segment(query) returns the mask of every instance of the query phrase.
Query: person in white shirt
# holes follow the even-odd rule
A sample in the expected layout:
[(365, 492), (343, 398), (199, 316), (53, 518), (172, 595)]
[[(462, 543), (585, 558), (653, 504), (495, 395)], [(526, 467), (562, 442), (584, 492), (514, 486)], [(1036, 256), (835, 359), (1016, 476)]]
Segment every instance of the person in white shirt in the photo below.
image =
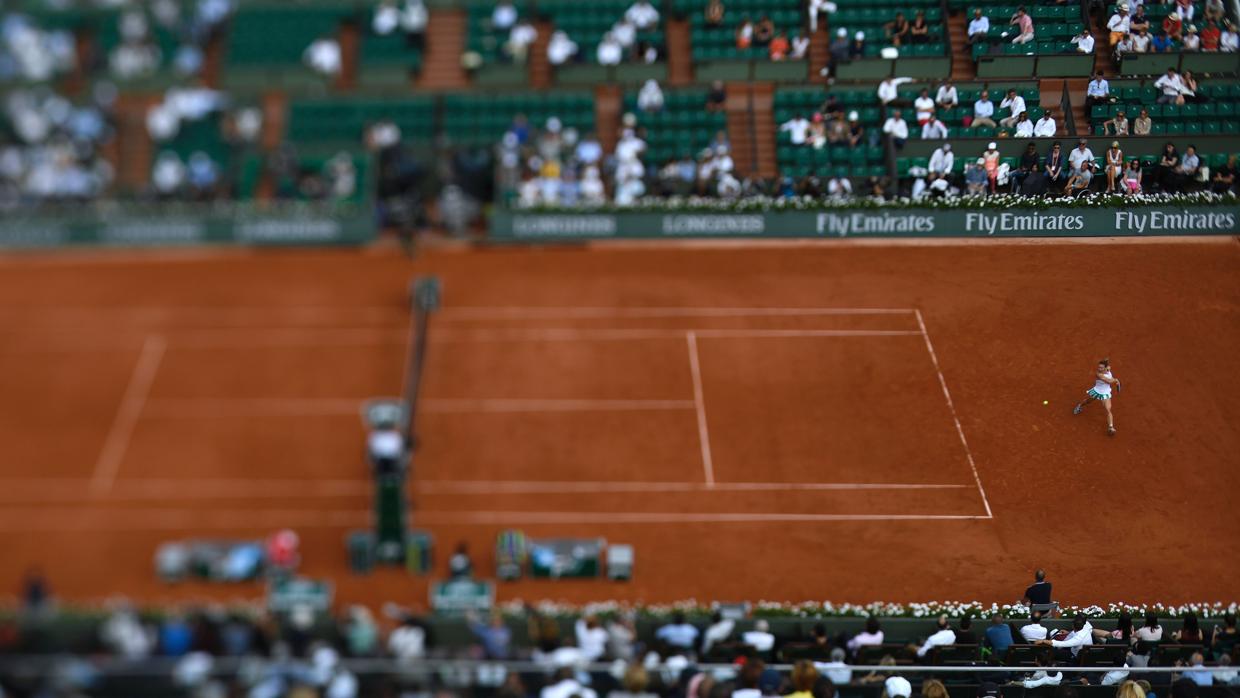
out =
[(612, 26), (611, 32), (616, 41), (625, 49), (631, 48), (636, 40), (636, 26), (627, 20), (623, 18)]
[(574, 676), (574, 670), (570, 667), (562, 667), (555, 673), (555, 682), (544, 687), (539, 694), (539, 698), (571, 698), (575, 695), (579, 698), (598, 698), (596, 691), (578, 682)]
[(884, 694), (889, 698), (910, 698), (912, 691), (911, 683), (905, 678), (901, 676), (890, 676), (884, 683)]
[(723, 618), (721, 614), (717, 613), (712, 617), (712, 624), (702, 633), (702, 643), (701, 652), (703, 656), (708, 655), (713, 645), (726, 641), (731, 635), (735, 626), (735, 621), (729, 618), (727, 619)]
[(664, 95), (657, 81), (653, 79), (648, 79), (643, 85), (639, 93), (637, 100), (637, 105), (640, 110), (644, 112), (658, 112), (663, 110), (665, 101)]
[(1015, 89), (1009, 89), (1007, 96), (1000, 102), (999, 109), (1009, 109), (1009, 115), (999, 120), (1000, 125), (1006, 127), (1013, 127), (1019, 119), (1020, 115), (1026, 111), (1026, 107), (1025, 100), (1019, 95)]
[(951, 174), (954, 164), (954, 156), (950, 143), (945, 143), (934, 151), (929, 161), (928, 168), (930, 172), (942, 176), (947, 176)]
[(1078, 147), (1072, 150), (1069, 154), (1068, 158), (1071, 169), (1075, 172), (1080, 170), (1082, 163), (1086, 162), (1093, 163), (1095, 156), (1088, 147), (1086, 139), (1081, 138), (1078, 143)]
[(503, 31), (511, 29), (516, 23), (518, 18), (518, 14), (511, 0), (500, 0), (493, 10), (491, 18), (491, 26), (493, 31)]
[(647, 0), (637, 0), (625, 13), (626, 20), (633, 25), (640, 31), (648, 31), (656, 28), (659, 21), (659, 11)]
[(578, 646), (587, 662), (596, 662), (605, 655), (609, 638), (607, 631), (601, 624), (596, 617), (591, 616), (586, 618), (579, 618), (575, 624), (575, 633)]
[(953, 645), (956, 641), (956, 635), (954, 630), (949, 626), (947, 616), (943, 615), (939, 618), (937, 631), (928, 637), (925, 641), (916, 651), (917, 657), (925, 657), (928, 652), (935, 647)]
[(1195, 5), (1191, 2), (1181, 4), (1177, 2), (1175, 5), (1175, 11), (1179, 16), (1182, 22), (1186, 24), (1192, 21), (1195, 14)]
[(836, 11), (837, 7), (836, 3), (831, 0), (809, 0), (808, 7), (808, 17), (810, 33), (817, 32), (819, 16), (823, 14), (830, 14)]
[(1095, 75), (1094, 79), (1089, 82), (1087, 86), (1086, 97), (1086, 107), (1089, 109), (1098, 104), (1110, 103), (1109, 83), (1104, 77), (1102, 72), (1098, 71)]
[(970, 21), (967, 28), (968, 40), (969, 44), (974, 44), (980, 41), (985, 41), (988, 35), (990, 28), (990, 22), (988, 17), (984, 15), (981, 8), (975, 8), (973, 17)]
[(571, 39), (565, 31), (561, 30), (557, 30), (553, 34), (549, 42), (547, 50), (548, 60), (552, 66), (560, 66), (565, 64), (577, 54), (579, 48), (576, 42)]
[(1033, 136), (1033, 123), (1028, 117), (1027, 112), (1021, 112), (1015, 125), (1014, 136), (1018, 138), (1029, 138)]
[(622, 61), (623, 49), (620, 43), (616, 41), (612, 33), (608, 32), (599, 43), (596, 53), (597, 62), (601, 65), (608, 66), (618, 65)]
[(1222, 52), (1235, 52), (1240, 51), (1240, 35), (1236, 31), (1230, 20), (1224, 20), (1220, 40), (1219, 50)]
[(744, 644), (754, 648), (758, 652), (763, 653), (768, 652), (773, 648), (775, 640), (774, 635), (769, 632), (769, 623), (764, 619), (760, 619), (755, 622), (753, 630), (742, 633), (741, 639)]
[[(1093, 628), (1084, 615), (1079, 615), (1074, 618), (1073, 629), (1064, 640), (1042, 640), (1036, 644), (1047, 645), (1058, 649), (1070, 651), (1071, 656), (1076, 658), (1082, 646), (1093, 645)], [(1092, 154), (1084, 145), (1083, 138), (1080, 145), (1090, 157), (1077, 156), (1081, 149), (1074, 150), (1069, 158), (1073, 165), (1074, 170), (1080, 170), (1079, 163), (1088, 162), (1092, 164), (1093, 160)]]
[(1182, 50), (1194, 52), (1200, 50), (1200, 38), (1195, 25), (1188, 25), (1182, 40)]
[(401, 28), (408, 34), (419, 38), (424, 34), (429, 22), (429, 12), (422, 0), (406, 0), (406, 4), (401, 13)]
[(861, 647), (866, 646), (874, 646), (883, 644), (884, 634), (877, 619), (872, 617), (867, 619), (864, 630), (847, 641), (847, 647), (850, 651), (855, 652)]
[(425, 656), (426, 630), (416, 619), (410, 617), (405, 619), (399, 627), (392, 631), (388, 640), (388, 651), (400, 662), (412, 662), (419, 660)]
[(848, 197), (852, 195), (853, 189), (850, 180), (846, 177), (832, 177), (827, 184), (827, 192), (829, 196), (836, 198)]
[[(830, 651), (830, 662), (815, 662), (814, 666), (836, 686), (843, 686), (851, 683), (853, 672), (845, 661), (847, 652), (842, 648), (836, 647)], [(849, 185), (849, 193), (851, 193), (851, 185)]]
[(995, 109), (993, 102), (989, 99), (989, 94), (987, 90), (983, 90), (980, 94), (978, 99), (974, 104), (973, 122), (969, 125), (974, 128), (983, 127), (996, 128), (996, 123), (993, 118)]
[(1131, 51), (1134, 53), (1148, 53), (1151, 47), (1152, 42), (1152, 38), (1144, 28), (1138, 31), (1131, 33), (1128, 38), (1131, 44)]
[(1057, 134), (1057, 125), (1052, 111), (1048, 109), (1036, 123), (1033, 130), (1033, 135), (1040, 138), (1053, 137)]
[(1133, 634), (1138, 641), (1151, 642), (1160, 642), (1163, 636), (1163, 630), (1155, 613), (1148, 613), (1142, 626), (1136, 629)]
[(805, 58), (811, 45), (811, 41), (809, 37), (803, 34), (794, 32), (791, 38), (791, 47), (790, 58), (794, 60), (799, 60)]
[(791, 145), (805, 145), (808, 139), (808, 133), (811, 126), (810, 121), (800, 114), (798, 114), (780, 126), (780, 131), (789, 133), (789, 137)]
[(339, 42), (334, 38), (326, 36), (314, 41), (306, 50), (304, 54), (304, 60), (308, 66), (325, 77), (334, 77), (340, 73), (342, 65), (342, 56)]
[(911, 82), (913, 78), (903, 77), (899, 78), (886, 78), (881, 81), (877, 89), (877, 94), (880, 101), (883, 105), (887, 105), (898, 99), (898, 86), (905, 83)]
[(934, 117), (935, 109), (935, 102), (929, 95), (928, 89), (923, 89), (913, 103), (915, 110), (915, 116), (916, 120), (919, 125), (924, 125)]
[(1072, 38), (1069, 42), (1076, 45), (1076, 49), (1079, 53), (1088, 54), (1094, 54), (1095, 41), (1087, 28), (1083, 28), (1080, 34)]
[(907, 141), (909, 134), (907, 123), (903, 120), (901, 110), (896, 109), (888, 119), (884, 123), (882, 129), (883, 133), (890, 136), (894, 145), (897, 149), (901, 149)]
[(948, 128), (944, 122), (937, 118), (933, 118), (922, 125), (921, 138), (924, 140), (939, 140), (946, 139), (949, 134)]
[(389, 35), (395, 31), (399, 25), (400, 21), (400, 12), (396, 5), (395, 0), (383, 0), (376, 8), (372, 20), (372, 30), (376, 35), (383, 36)]
[(1121, 0), (1116, 11), (1109, 19), (1107, 23), (1107, 27), (1109, 32), (1109, 41), (1111, 46), (1115, 46), (1123, 36), (1129, 33), (1130, 27), (1130, 22), (1127, 3), (1125, 0)]
[(1169, 67), (1164, 75), (1159, 77), (1154, 83), (1154, 87), (1160, 90), (1160, 95), (1156, 100), (1158, 104), (1183, 104), (1185, 87), (1182, 80), (1174, 68)]
[(958, 95), (957, 90), (951, 81), (949, 80), (940, 85), (935, 97), (935, 101), (938, 107), (945, 109), (952, 109), (958, 107)]
[(522, 20), (512, 28), (505, 46), (508, 54), (513, 60), (519, 63), (523, 63), (528, 55), (528, 49), (537, 38), (537, 29), (527, 20)]
[(1058, 686), (1062, 681), (1063, 676), (1062, 672), (1048, 673), (1047, 667), (1050, 663), (1050, 659), (1045, 652), (1040, 652), (1036, 654), (1035, 660), (1039, 669), (1020, 683), (1025, 689), (1030, 689), (1048, 685), (1053, 686)]
[(1019, 633), (1026, 643), (1032, 644), (1047, 638), (1048, 634), (1047, 628), (1041, 624), (1042, 616), (1041, 612), (1035, 612), (1031, 618), (1031, 622), (1023, 626), (1019, 629)]

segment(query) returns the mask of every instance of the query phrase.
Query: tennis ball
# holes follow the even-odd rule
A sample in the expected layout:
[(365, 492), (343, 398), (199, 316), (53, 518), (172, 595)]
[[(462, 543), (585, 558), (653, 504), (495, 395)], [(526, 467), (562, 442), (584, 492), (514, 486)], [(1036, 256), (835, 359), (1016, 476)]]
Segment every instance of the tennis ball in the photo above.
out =
[(1044, 400), (1043, 403), (1044, 405), (1048, 405), (1049, 404), (1047, 400)]

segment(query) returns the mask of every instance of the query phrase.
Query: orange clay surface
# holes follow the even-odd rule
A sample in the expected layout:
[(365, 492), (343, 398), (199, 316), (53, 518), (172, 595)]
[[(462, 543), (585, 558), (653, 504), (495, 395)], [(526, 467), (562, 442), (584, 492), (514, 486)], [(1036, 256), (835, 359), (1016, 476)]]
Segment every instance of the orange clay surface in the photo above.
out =
[[(88, 601), (119, 593), (149, 601), (255, 598), (259, 585), (159, 584), (151, 560), (161, 541), (199, 537), (251, 538), (288, 526), (301, 533), (305, 573), (334, 579), (340, 601), (425, 603), (427, 581), (394, 569), (359, 578), (348, 573), (344, 534), (368, 524), (371, 493), (358, 411), (362, 399), (399, 393), (408, 345), (407, 285), (416, 273), (442, 276), (445, 307), (432, 322), (412, 495), (417, 525), (434, 533), (440, 572), (454, 543), (468, 540), (480, 573), (492, 572), (494, 536), (516, 527), (535, 537), (601, 537), (636, 547), (635, 577), (630, 583), (526, 581), (499, 586), (501, 598), (565, 600), (1015, 600), (1036, 567), (1045, 566), (1064, 603), (1234, 600), (1240, 596), (1235, 553), (1240, 547), (1240, 370), (1240, 244), (1222, 240), (1168, 243), (718, 246), (519, 248), (427, 252), (413, 263), (394, 253), (350, 250), (14, 256), (0, 260), (0, 589), (16, 591), (23, 572), (37, 566), (63, 598)], [(1101, 404), (1070, 415), (1105, 354), (1125, 387), (1114, 404), (1119, 434), (1108, 438)]]

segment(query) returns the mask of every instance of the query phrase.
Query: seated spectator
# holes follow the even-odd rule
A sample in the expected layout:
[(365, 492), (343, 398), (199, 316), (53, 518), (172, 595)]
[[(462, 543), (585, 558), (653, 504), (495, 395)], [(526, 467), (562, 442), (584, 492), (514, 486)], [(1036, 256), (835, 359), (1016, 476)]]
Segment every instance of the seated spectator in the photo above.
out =
[(1117, 5), (1115, 13), (1110, 17), (1107, 23), (1107, 28), (1109, 32), (1109, 42), (1111, 46), (1117, 45), (1122, 38), (1130, 32), (1130, 22), (1128, 14), (1128, 6), (1126, 0), (1121, 0)]
[(1221, 30), (1213, 20), (1209, 20), (1200, 33), (1201, 45), (1201, 50), (1209, 52), (1219, 51), (1221, 39)]
[(1010, 128), (1016, 124), (1022, 114), (1026, 112), (1026, 107), (1025, 100), (1017, 92), (1015, 88), (1008, 90), (1007, 96), (1003, 99), (999, 105), (1000, 109), (1008, 109), (1009, 115), (999, 120), (999, 124), (1005, 127)]
[(970, 616), (966, 616), (959, 621), (959, 627), (954, 630), (957, 644), (978, 644), (978, 638), (976, 633), (972, 628), (972, 620)]
[(1143, 175), (1140, 162), (1137, 158), (1133, 158), (1128, 163), (1124, 170), (1123, 182), (1124, 190), (1129, 194), (1139, 194), (1142, 188), (1141, 184)]
[(851, 58), (850, 54), (851, 42), (848, 37), (846, 28), (839, 28), (836, 32), (836, 36), (831, 41), (828, 47), (828, 51), (833, 65), (847, 61)]
[(884, 25), (885, 35), (892, 45), (898, 47), (907, 42), (910, 36), (911, 28), (909, 23), (902, 12), (897, 12), (893, 20)]
[(835, 12), (837, 8), (836, 3), (831, 0), (809, 0), (808, 5), (808, 16), (809, 30), (811, 34), (817, 32), (818, 24), (819, 20), (822, 15), (828, 15)]
[[(1081, 167), (1070, 175), (1065, 188), (1065, 195), (1072, 196), (1088, 191), (1092, 181), (1094, 165), (1092, 161), (1082, 163)], [(1059, 646), (1071, 651), (1074, 658), (1079, 649), (1079, 645), (1068, 645), (1060, 644)], [(1062, 643), (1069, 642), (1069, 640), (1054, 640), (1050, 643)]]
[(1124, 56), (1135, 52), (1135, 44), (1133, 34), (1124, 34), (1119, 41), (1114, 47), (1115, 61), (1122, 62)]
[(791, 49), (791, 45), (787, 35), (782, 32), (776, 32), (774, 36), (770, 41), (768, 45), (768, 56), (771, 61), (777, 62), (785, 60), (788, 56)]
[[(843, 686), (851, 683), (853, 672), (846, 662), (846, 653), (843, 648), (837, 647), (831, 650), (829, 662), (816, 663), (815, 667), (829, 680), (836, 686)], [(846, 178), (842, 178), (843, 183), (847, 184), (847, 195), (851, 195), (852, 191), (851, 185)]]
[(639, 31), (644, 32), (652, 31), (657, 28), (659, 21), (659, 11), (651, 4), (650, 0), (636, 0), (626, 11), (624, 17), (630, 23)]
[(848, 126), (844, 119), (842, 114), (837, 114), (836, 118), (832, 119), (827, 127), (827, 140), (830, 145), (843, 145), (847, 143), (849, 139), (849, 131)]
[(623, 46), (616, 38), (613, 32), (607, 32), (598, 45), (596, 51), (596, 59), (599, 64), (605, 66), (612, 66), (619, 65), (622, 60), (624, 50)]
[(888, 698), (909, 698), (912, 694), (912, 687), (910, 682), (902, 676), (894, 676), (887, 678), (884, 682), (884, 689), (883, 694)]
[(1227, 654), (1223, 654), (1217, 658), (1217, 665), (1218, 669), (1213, 672), (1214, 683), (1220, 685), (1237, 685), (1240, 680), (1240, 671), (1231, 667), (1231, 656)]
[(990, 99), (988, 91), (984, 89), (980, 94), (978, 100), (975, 101), (973, 109), (973, 117), (969, 127), (977, 128), (981, 127), (996, 128), (996, 123), (993, 118), (995, 107), (993, 103)]
[(812, 118), (809, 135), (810, 143), (814, 148), (819, 149), (826, 147), (828, 140), (828, 134), (827, 125), (823, 113), (815, 113)]
[(774, 39), (776, 31), (773, 21), (768, 15), (763, 15), (754, 26), (753, 43), (757, 46), (762, 47), (766, 46)]
[[(1068, 161), (1071, 169), (1074, 171), (1081, 169), (1083, 163), (1088, 162), (1093, 163), (1095, 157), (1088, 145), (1087, 139), (1081, 138), (1078, 142), (1078, 147), (1072, 150), (1068, 155)], [(1047, 586), (1045, 593), (1049, 596), (1049, 582), (1046, 582)], [(1030, 604), (1036, 604), (1037, 602), (1031, 600)]]
[(637, 100), (637, 106), (642, 112), (652, 113), (663, 111), (665, 101), (663, 92), (660, 87), (657, 81), (653, 79), (647, 79), (640, 91)]
[(699, 632), (697, 628), (687, 622), (684, 613), (677, 611), (669, 623), (662, 626), (656, 631), (656, 638), (675, 649), (690, 651), (694, 648)]
[(877, 90), (877, 95), (881, 104), (886, 105), (892, 105), (898, 103), (899, 99), (898, 88), (901, 84), (911, 82), (913, 78), (903, 77), (897, 77), (895, 78), (885, 78), (880, 81)]
[(1018, 193), (1024, 196), (1044, 196), (1048, 193), (1049, 187), (1048, 180), (1044, 173), (1039, 165), (1035, 164), (1027, 175), (1022, 180), (1019, 188)]
[(1132, 53), (1147, 53), (1151, 51), (1152, 45), (1152, 38), (1145, 29), (1132, 31), (1129, 35)]
[(1057, 134), (1057, 125), (1054, 116), (1053, 110), (1047, 109), (1036, 123), (1034, 127), (1033, 135), (1040, 138), (1053, 137)]
[(650, 677), (646, 669), (639, 664), (634, 663), (627, 666), (620, 682), (621, 690), (614, 690), (607, 694), (607, 698), (657, 698), (657, 694), (650, 692), (649, 688), (650, 682)]
[(1118, 110), (1116, 116), (1103, 122), (1104, 134), (1108, 135), (1125, 136), (1129, 134), (1129, 123), (1124, 110)]
[(949, 132), (948, 128), (944, 122), (937, 118), (933, 118), (922, 126), (921, 136), (923, 140), (940, 140), (945, 139), (949, 136)]
[(1214, 676), (1212, 671), (1204, 667), (1204, 655), (1200, 652), (1194, 652), (1191, 656), (1187, 664), (1182, 660), (1176, 660), (1176, 667), (1185, 667), (1185, 670), (1181, 676), (1190, 680), (1200, 686), (1212, 686), (1214, 682)]
[(864, 31), (857, 31), (854, 35), (853, 40), (850, 44), (849, 49), (849, 53), (850, 59), (857, 59), (865, 56), (866, 39), (866, 35)]
[(1095, 41), (1089, 31), (1088, 27), (1084, 27), (1078, 35), (1073, 37), (1069, 42), (1076, 46), (1077, 52), (1085, 54), (1094, 54)]
[(539, 698), (598, 698), (597, 692), (579, 682), (572, 667), (561, 667), (555, 673), (551, 682), (540, 691)]
[(1184, 88), (1184, 98), (1187, 103), (1195, 103), (1200, 104), (1209, 100), (1199, 88), (1199, 83), (1191, 70), (1184, 70), (1181, 76)]
[(785, 132), (789, 134), (789, 142), (793, 145), (804, 145), (807, 143), (809, 131), (811, 126), (810, 121), (801, 114), (797, 114), (791, 119), (780, 126), (780, 131)]
[(396, 4), (396, 0), (381, 0), (375, 9), (371, 25), (371, 29), (374, 34), (381, 36), (391, 35), (400, 25), (400, 11)]
[(970, 163), (966, 169), (965, 176), (967, 191), (968, 195), (985, 195), (988, 184), (988, 176), (985, 166), (985, 162), (984, 158), (978, 158), (976, 163)]
[[(1189, 612), (1184, 615), (1182, 628), (1171, 635), (1174, 641), (1181, 644), (1203, 644), (1203, 635), (1200, 629), (1197, 615), (1193, 612)], [(1195, 147), (1190, 145), (1185, 151), (1184, 161), (1187, 161), (1191, 153), (1195, 158)], [(1185, 162), (1180, 163), (1183, 166)]]
[[(1216, 657), (1228, 654), (1237, 646), (1240, 635), (1237, 631), (1237, 619), (1234, 613), (1228, 612), (1223, 616), (1223, 626), (1215, 626), (1212, 633), (1210, 646)], [(1226, 167), (1235, 175), (1237, 163), (1234, 156), (1229, 156)]]
[(1173, 14), (1177, 14), (1183, 23), (1190, 23), (1193, 21), (1195, 14), (1195, 6), (1192, 0), (1175, 0), (1173, 7)]
[(204, 151), (196, 151), (190, 155), (187, 171), (187, 177), (192, 195), (199, 200), (206, 200), (214, 197), (220, 177), (218, 166)]
[(717, 611), (712, 617), (712, 622), (703, 633), (701, 651), (703, 656), (708, 655), (712, 647), (720, 643), (727, 641), (731, 635), (735, 627), (735, 621), (729, 618), (725, 618)]
[(1038, 670), (1019, 682), (1027, 690), (1049, 685), (1058, 686), (1062, 682), (1063, 676), (1062, 672), (1049, 673), (1046, 669), (1054, 664), (1049, 652), (1043, 651), (1035, 654), (1035, 660)]
[(884, 633), (880, 626), (878, 619), (872, 616), (866, 619), (864, 630), (853, 636), (847, 643), (847, 648), (855, 654), (862, 646), (878, 646), (883, 644), (884, 637)]
[(970, 45), (986, 41), (990, 28), (989, 18), (983, 14), (982, 8), (975, 8), (973, 16), (967, 27), (968, 41)]
[(953, 170), (954, 162), (954, 157), (950, 143), (945, 143), (933, 152), (929, 160), (928, 167), (929, 172), (941, 177), (945, 177), (950, 176)]
[[(1065, 167), (1066, 161), (1060, 142), (1055, 141), (1044, 159), (1043, 169), (1049, 188), (1060, 188), (1066, 181), (1069, 168)], [(1037, 610), (1031, 614), (1031, 622), (1020, 629), (1020, 633), (1027, 643), (1031, 643), (1046, 639), (1049, 630), (1040, 624), (1044, 613)]]
[[(1156, 165), (1157, 185), (1162, 191), (1175, 191), (1177, 182), (1176, 174), (1180, 164), (1180, 156), (1174, 145), (1168, 141)], [(1137, 630), (1138, 641), (1153, 642), (1159, 642), (1163, 635), (1163, 630), (1158, 624), (1157, 617), (1152, 614), (1147, 614), (1146, 623), (1143, 627)], [(1158, 639), (1147, 639), (1156, 636)], [(1150, 626), (1151, 621), (1154, 625)]]
[(734, 35), (736, 48), (740, 50), (746, 50), (752, 46), (754, 42), (754, 23), (746, 15), (742, 20), (736, 29)]
[(1034, 123), (1028, 117), (1028, 112), (1021, 111), (1014, 126), (1014, 136), (1017, 138), (1030, 138), (1034, 136)]
[(341, 50), (339, 42), (332, 36), (323, 36), (311, 43), (304, 53), (303, 60), (311, 69), (326, 77), (335, 77), (340, 73), (342, 65)]
[(1161, 30), (1152, 38), (1151, 47), (1151, 51), (1155, 53), (1165, 53), (1174, 50), (1174, 41), (1165, 30)]
[(1182, 39), (1182, 50), (1188, 52), (1197, 52), (1201, 50), (1201, 40), (1198, 34), (1196, 25), (1189, 24)]
[(704, 11), (704, 19), (708, 27), (717, 28), (723, 25), (726, 13), (726, 9), (722, 0), (710, 0)]
[(1240, 51), (1240, 35), (1235, 30), (1234, 26), (1230, 20), (1224, 18), (1220, 39), (1219, 51), (1224, 52), (1235, 52)]
[(929, 95), (929, 89), (922, 89), (918, 96), (914, 99), (913, 104), (915, 111), (916, 120), (919, 125), (923, 125), (933, 119), (935, 114), (935, 102)]
[(1184, 26), (1182, 20), (1178, 14), (1171, 12), (1164, 19), (1162, 25), (1162, 29), (1172, 42), (1180, 42), (1182, 39)]
[(1149, 135), (1152, 129), (1152, 121), (1146, 108), (1142, 108), (1137, 118), (1133, 120), (1131, 129), (1132, 135), (1145, 136)]
[[(1012, 184), (1012, 191), (1017, 191), (1024, 179), (1037, 168), (1040, 159), (1034, 142), (1029, 142), (1026, 150), (1021, 156), (1016, 169), (1010, 173), (1009, 178)], [(1002, 616), (996, 614), (992, 619), (992, 625), (986, 629), (986, 637), (983, 644), (989, 647), (989, 636), (994, 630), (994, 618)], [(1011, 638), (1011, 629), (1008, 627), (1008, 637)]]
[(920, 658), (924, 658), (930, 650), (936, 647), (951, 645), (956, 643), (956, 633), (950, 626), (946, 615), (941, 615), (938, 620), (937, 625), (937, 630), (928, 637), (916, 650), (916, 656)]
[(895, 109), (892, 114), (884, 123), (882, 129), (883, 133), (891, 137), (892, 142), (896, 149), (902, 149), (907, 141), (909, 136), (908, 125), (902, 117), (902, 113), (900, 109)]
[(811, 39), (807, 36), (799, 32), (793, 32), (790, 36), (791, 48), (789, 56), (792, 60), (802, 60), (806, 58), (811, 44)]
[(775, 637), (769, 630), (769, 623), (764, 619), (758, 619), (754, 624), (753, 629), (742, 633), (741, 638), (742, 643), (751, 647), (758, 652), (763, 653), (769, 652), (773, 649), (775, 642)]
[(405, 6), (401, 12), (400, 25), (406, 36), (407, 43), (412, 46), (420, 47), (424, 40), (425, 32), (429, 22), (429, 11), (422, 0), (405, 0)]
[(491, 19), (491, 29), (494, 31), (508, 31), (516, 25), (518, 18), (518, 13), (511, 0), (499, 0), (492, 12)]
[(549, 63), (556, 67), (566, 64), (577, 55), (579, 48), (576, 42), (571, 39), (564, 30), (556, 30), (552, 35), (548, 43), (547, 52)]
[(527, 57), (529, 48), (537, 38), (537, 30), (528, 19), (521, 19), (511, 30), (505, 48), (506, 54), (514, 61), (518, 63), (524, 63)]
[(471, 614), (465, 616), (471, 633), (480, 641), (485, 657), (490, 660), (505, 660), (511, 656), (511, 631), (505, 623), (502, 614), (494, 610), (490, 615), (488, 624), (484, 624)]
[(929, 29), (924, 10), (918, 9), (910, 26), (909, 41), (914, 44), (924, 44), (929, 42)]
[(1148, 17), (1145, 12), (1143, 3), (1138, 3), (1134, 11), (1130, 13), (1129, 25), (1130, 31), (1134, 32), (1143, 31), (1148, 32), (1150, 28), (1150, 22)]
[(712, 84), (708, 93), (705, 107), (708, 112), (717, 112), (726, 110), (726, 92), (723, 81), (715, 80)]
[(1008, 23), (1017, 27), (1017, 35), (1012, 42), (1014, 44), (1024, 44), (1033, 41), (1035, 38), (1034, 24), (1032, 18), (1023, 6), (1020, 6)]
[(959, 106), (957, 89), (949, 78), (941, 84), (936, 93), (935, 100), (936, 105), (942, 109), (953, 109)]
[(921, 698), (949, 698), (949, 693), (943, 682), (937, 679), (927, 679), (922, 682), (920, 689), (920, 694)]
[[(1083, 646), (1093, 644), (1093, 628), (1084, 614), (1078, 614), (1073, 621), (1073, 629), (1065, 639), (1041, 640), (1037, 644), (1049, 646), (1061, 651), (1061, 656), (1068, 653), (1074, 660)], [(1090, 157), (1081, 159), (1074, 165), (1074, 173), (1069, 179), (1066, 194), (1071, 195), (1088, 190), (1093, 176), (1094, 159), (1091, 152)], [(1086, 149), (1082, 138), (1081, 148)]]

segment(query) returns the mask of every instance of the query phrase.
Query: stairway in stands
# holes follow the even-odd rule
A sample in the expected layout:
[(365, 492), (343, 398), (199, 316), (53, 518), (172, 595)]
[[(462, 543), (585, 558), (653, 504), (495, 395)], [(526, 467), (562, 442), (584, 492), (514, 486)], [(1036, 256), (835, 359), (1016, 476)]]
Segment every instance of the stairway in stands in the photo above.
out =
[(761, 82), (752, 84), (752, 125), (755, 142), (756, 161), (753, 168), (757, 175), (764, 178), (772, 178), (777, 174), (776, 131), (773, 113), (774, 84), (767, 82)]
[(464, 51), (467, 17), (464, 10), (446, 9), (431, 10), (429, 26), (434, 28), (426, 37), (422, 68), (416, 82), (417, 87), (423, 89), (457, 89), (467, 87), (469, 83), (468, 76), (461, 63), (461, 58)]
[(810, 35), (811, 43), (808, 51), (809, 67), (809, 81), (813, 83), (827, 83), (827, 77), (820, 74), (821, 70), (829, 64), (829, 49), (831, 33), (824, 17), (819, 22), (818, 30)]
[(691, 36), (691, 28), (688, 20), (680, 19), (672, 19), (666, 22), (665, 37), (667, 54), (666, 58), (668, 65), (668, 83), (675, 87), (692, 85), (693, 79)]
[(752, 137), (752, 122), (750, 113), (751, 97), (750, 84), (745, 82), (726, 83), (726, 99), (727, 131), (728, 137), (731, 147), (731, 153), (738, 178), (744, 178), (754, 169), (754, 145)]
[(967, 40), (967, 15), (963, 12), (957, 12), (944, 17), (951, 48), (952, 60), (951, 78), (955, 81), (968, 81), (976, 78), (976, 67), (972, 57), (972, 52)]
[(538, 21), (533, 24), (537, 31), (537, 38), (529, 48), (528, 59), (528, 75), (531, 88), (546, 89), (552, 86), (554, 79), (554, 73), (548, 57), (547, 50), (551, 35), (555, 29), (554, 23), (547, 21)]

